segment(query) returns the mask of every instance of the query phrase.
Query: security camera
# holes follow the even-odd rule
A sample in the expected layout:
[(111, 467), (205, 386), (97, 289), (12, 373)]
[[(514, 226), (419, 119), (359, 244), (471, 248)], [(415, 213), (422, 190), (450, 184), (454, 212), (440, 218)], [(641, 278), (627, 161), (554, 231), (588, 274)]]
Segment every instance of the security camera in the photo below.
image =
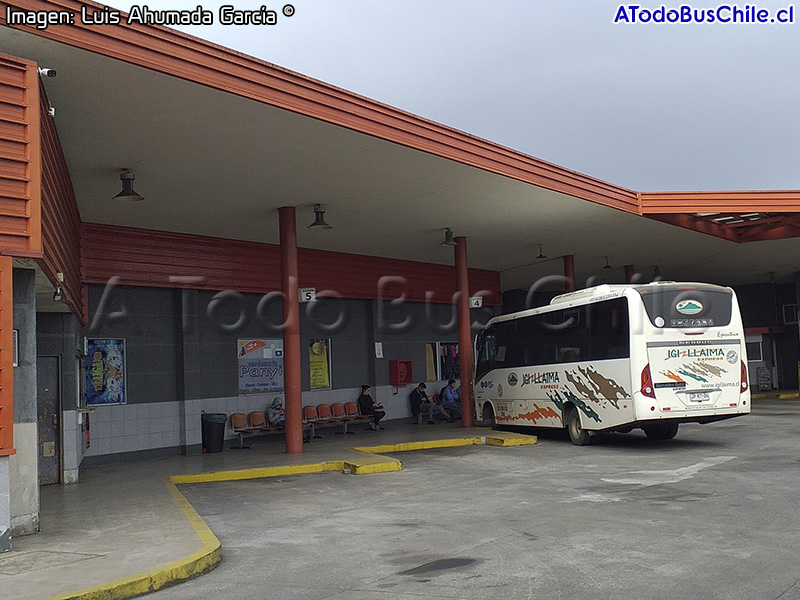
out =
[(57, 73), (55, 69), (43, 68), (39, 67), (38, 71), (41, 77), (49, 77), (51, 78), (56, 77)]

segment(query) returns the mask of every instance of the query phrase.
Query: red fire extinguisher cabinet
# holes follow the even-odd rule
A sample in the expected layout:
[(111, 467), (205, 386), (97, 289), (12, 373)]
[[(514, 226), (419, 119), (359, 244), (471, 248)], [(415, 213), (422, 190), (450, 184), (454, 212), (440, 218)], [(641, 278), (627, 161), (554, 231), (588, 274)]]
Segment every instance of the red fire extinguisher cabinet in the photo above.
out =
[(393, 360), (389, 362), (390, 376), (390, 384), (395, 386), (411, 384), (413, 383), (412, 360)]

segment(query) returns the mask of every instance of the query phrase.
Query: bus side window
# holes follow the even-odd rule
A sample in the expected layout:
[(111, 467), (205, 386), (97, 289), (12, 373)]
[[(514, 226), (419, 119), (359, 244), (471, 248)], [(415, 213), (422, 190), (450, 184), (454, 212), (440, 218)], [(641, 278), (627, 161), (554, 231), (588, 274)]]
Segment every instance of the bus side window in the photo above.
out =
[(555, 360), (559, 363), (569, 363), (587, 360), (589, 345), (589, 332), (587, 328), (589, 324), (586, 317), (586, 306), (575, 308), (558, 311), (556, 319), (561, 324), (554, 331), (557, 348), (557, 355)]
[(492, 332), (491, 334), (486, 336), (484, 341), (484, 345), (483, 360), (488, 362), (492, 362), (495, 360), (497, 347), (496, 333)]
[(539, 329), (535, 325), (535, 321), (536, 317), (526, 317), (518, 321), (518, 333), (520, 337), (522, 360), (522, 366), (532, 366), (540, 363), (538, 361), (539, 349), (544, 337)]
[(495, 368), (510, 368), (522, 366), (523, 357), (522, 344), (522, 339), (518, 332), (517, 321), (505, 321), (497, 324), (497, 346), (495, 360)]
[(590, 346), (589, 359), (596, 360), (629, 358), (629, 338), (628, 307), (625, 298), (620, 298), (601, 303), (590, 307), (591, 313), (591, 326), (589, 330)]
[(478, 341), (478, 358), (476, 370), (476, 379), (479, 379), (494, 368), (497, 349), (497, 334), (496, 327), (491, 327), (482, 332)]

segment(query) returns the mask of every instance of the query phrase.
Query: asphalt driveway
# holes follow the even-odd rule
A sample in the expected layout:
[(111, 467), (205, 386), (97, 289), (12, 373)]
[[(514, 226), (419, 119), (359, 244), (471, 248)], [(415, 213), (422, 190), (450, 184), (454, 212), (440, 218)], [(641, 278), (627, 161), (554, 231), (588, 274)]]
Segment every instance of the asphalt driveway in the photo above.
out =
[(229, 600), (261, 598), (346, 600), (443, 598), (640, 599), (646, 598), (739, 599), (800, 599), (800, 542), (798, 452), (800, 401), (760, 400), (749, 416), (709, 425), (683, 425), (674, 441), (651, 442), (640, 432), (607, 436), (597, 445), (575, 448), (563, 434), (543, 433), (537, 446), (514, 448), (471, 447), (397, 454), (404, 464), (403, 472), (360, 476), (332, 473), (180, 487), (223, 544), (223, 563), (209, 575), (148, 596), (166, 599), (222, 598)]

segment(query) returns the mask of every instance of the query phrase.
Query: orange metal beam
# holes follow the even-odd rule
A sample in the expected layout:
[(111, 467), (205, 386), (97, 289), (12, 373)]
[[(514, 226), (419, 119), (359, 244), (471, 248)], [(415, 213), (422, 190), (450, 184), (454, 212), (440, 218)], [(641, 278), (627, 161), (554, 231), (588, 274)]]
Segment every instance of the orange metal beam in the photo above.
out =
[(783, 222), (775, 224), (765, 225), (759, 227), (755, 226), (740, 233), (740, 241), (745, 242), (774, 240), (795, 237), (800, 237), (800, 225), (794, 220), (788, 219)]
[(766, 191), (699, 191), (677, 192), (643, 192), (639, 195), (641, 214), (647, 215), (654, 214), (706, 213), (752, 213), (757, 212), (776, 213), (800, 213), (800, 190), (777, 191), (768, 190)]
[(753, 221), (744, 221), (736, 223), (720, 223), (720, 226), (724, 229), (729, 229), (750, 228), (750, 227), (766, 225), (774, 223), (779, 223), (785, 220), (785, 216), (773, 216), (775, 217), (763, 218)]
[(758, 241), (764, 241), (800, 237), (800, 213), (792, 215), (775, 215), (765, 219), (749, 222), (727, 224), (714, 222), (706, 217), (697, 217), (692, 214), (669, 214), (647, 215), (651, 219), (683, 227), (739, 243)]
[(718, 224), (711, 221), (702, 221), (690, 214), (683, 213), (681, 214), (660, 214), (648, 215), (648, 217), (662, 222), (682, 227), (699, 232), (729, 240), (735, 242), (740, 242), (739, 238), (733, 230), (723, 228)]
[(8, 456), (16, 453), (13, 444), (13, 429), (14, 415), (13, 404), (14, 392), (13, 381), (14, 377), (13, 364), (13, 273), (12, 258), (8, 256), (0, 256), (0, 456)]

